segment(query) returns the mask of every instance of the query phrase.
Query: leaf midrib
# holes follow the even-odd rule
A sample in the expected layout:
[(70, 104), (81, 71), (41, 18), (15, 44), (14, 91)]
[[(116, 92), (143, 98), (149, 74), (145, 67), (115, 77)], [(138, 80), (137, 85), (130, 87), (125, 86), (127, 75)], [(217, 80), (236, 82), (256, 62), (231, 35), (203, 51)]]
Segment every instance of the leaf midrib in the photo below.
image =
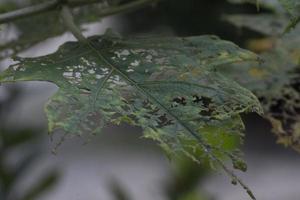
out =
[(255, 198), (252, 194), (251, 190), (249, 189), (247, 185), (246, 185), (230, 170), (226, 167), (224, 163), (213, 154), (211, 150), (211, 147), (205, 143), (201, 137), (197, 134), (186, 124), (180, 120), (177, 116), (172, 113), (162, 104), (154, 97), (149, 93), (141, 87), (139, 86), (137, 82), (131, 79), (125, 74), (111, 63), (109, 60), (104, 57), (100, 51), (96, 49), (90, 41), (86, 44), (97, 54), (99, 60), (105, 62), (110, 68), (123, 78), (129, 83), (135, 87), (139, 92), (145, 96), (151, 101), (156, 104), (159, 108), (165, 111), (167, 115), (168, 115), (177, 121), (190, 135), (196, 139), (198, 143), (212, 160), (217, 162), (222, 168), (229, 176), (237, 181), (247, 192), (253, 200), (255, 200)]

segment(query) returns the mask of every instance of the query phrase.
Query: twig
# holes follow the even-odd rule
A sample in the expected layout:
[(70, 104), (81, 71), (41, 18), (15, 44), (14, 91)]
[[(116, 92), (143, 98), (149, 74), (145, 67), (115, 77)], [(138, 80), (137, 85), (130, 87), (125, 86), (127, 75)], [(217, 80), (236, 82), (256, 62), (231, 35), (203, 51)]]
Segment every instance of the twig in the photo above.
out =
[(67, 5), (63, 5), (61, 12), (61, 15), (64, 23), (68, 30), (74, 35), (77, 40), (83, 43), (88, 43), (87, 39), (84, 36), (76, 25), (74, 21), (74, 19), (70, 9)]
[(122, 14), (130, 12), (146, 6), (157, 3), (158, 2), (163, 0), (138, 0), (122, 5), (105, 9), (101, 10), (99, 14), (97, 14), (97, 16), (102, 17), (104, 17), (116, 14)]
[(9, 22), (25, 17), (27, 17), (49, 11), (54, 9), (59, 5), (59, 1), (57, 0), (53, 0), (51, 1), (50, 1), (36, 5), (31, 6), (13, 11), (5, 13), (0, 15), (0, 24), (1, 24)]
[[(56, 9), (61, 5), (61, 1), (59, 0), (50, 0), (50, 1), (31, 6), (2, 14), (0, 14), (0, 24), (11, 22), (21, 18), (28, 17), (39, 14), (44, 12), (48, 12), (52, 11)], [(158, 2), (160, 0), (137, 0), (132, 2), (121, 5), (108, 8), (107, 8), (103, 10), (98, 14), (96, 14), (100, 17), (104, 17), (116, 14), (128, 12), (144, 7), (150, 4)], [(71, 1), (67, 2), (68, 7), (71, 8), (80, 7), (86, 5), (98, 3), (102, 2), (104, 0), (78, 0), (74, 1)]]

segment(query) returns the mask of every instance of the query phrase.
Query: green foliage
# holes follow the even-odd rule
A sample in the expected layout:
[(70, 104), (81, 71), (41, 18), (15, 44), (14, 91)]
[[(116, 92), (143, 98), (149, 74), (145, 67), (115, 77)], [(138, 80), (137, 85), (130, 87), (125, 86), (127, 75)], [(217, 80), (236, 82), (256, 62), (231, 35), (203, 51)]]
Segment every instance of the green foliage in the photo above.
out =
[(59, 86), (60, 90), (51, 99), (47, 105), (46, 110), (49, 121), (49, 132), (60, 129), (68, 134), (81, 135), (85, 133), (98, 133), (105, 126), (110, 123), (118, 124), (122, 122), (126, 122), (143, 128), (145, 137), (157, 140), (167, 153), (175, 156), (180, 152), (200, 163), (201, 158), (194, 155), (201, 152), (203, 159), (208, 159), (213, 163), (229, 157), (232, 161), (235, 168), (245, 171), (244, 163), (242, 164), (235, 146), (236, 141), (242, 139), (243, 124), (238, 114), (246, 112), (256, 112), (261, 113), (259, 102), (253, 94), (215, 71), (215, 66), (248, 60), (257, 60), (257, 56), (250, 52), (239, 48), (232, 43), (221, 40), (214, 36), (204, 36), (185, 38), (152, 38), (120, 39), (110, 34), (100, 37), (93, 37), (89, 39), (90, 45), (84, 45), (77, 42), (67, 43), (59, 48), (57, 52), (51, 55), (35, 58), (17, 58), (17, 63), (1, 74), (0, 82), (31, 81), (36, 80), (53, 82)]
[[(228, 75), (236, 77), (237, 73), (239, 76), (239, 82), (247, 88), (251, 90), (260, 98), (264, 108), (266, 117), (270, 119), (273, 124), (273, 130), (275, 134), (279, 136), (279, 142), (293, 147), (299, 151), (299, 140), (300, 142), (299, 133), (299, 101), (300, 97), (299, 92), (299, 61), (300, 57), (299, 50), (299, 46), (286, 46), (287, 40), (276, 40), (276, 49), (265, 52), (261, 55), (264, 61), (262, 65), (251, 63), (242, 66), (236, 66), (233, 70), (229, 67)], [(295, 44), (299, 44), (299, 37), (298, 40), (289, 40), (289, 42), (295, 41)]]
[[(85, 40), (76, 26), (99, 19), (94, 13), (101, 7), (100, 17), (132, 9), (136, 6), (154, 1), (142, 0), (127, 4), (121, 1), (98, 1), (96, 5), (73, 9), (74, 21), (71, 13), (64, 13), (68, 18), (64, 25), (60, 23), (61, 8), (68, 12), (71, 6), (79, 2), (74, 0), (57, 4), (57, 8), (48, 10), (44, 13), (28, 18), (14, 20), (10, 25), (5, 24), (3, 34), (11, 26), (19, 31), (18, 38), (0, 44), (0, 58), (12, 56), (33, 45), (50, 37), (59, 35), (69, 30), (82, 38), (81, 42), (69, 42), (64, 44), (54, 54), (33, 58), (15, 58), (16, 63), (0, 74), (0, 83), (24, 81), (47, 81), (56, 84), (59, 88), (58, 92), (50, 99), (46, 106), (46, 112), (49, 124), (49, 132), (62, 131), (68, 136), (80, 136), (84, 134), (98, 134), (106, 125), (125, 123), (144, 129), (144, 137), (156, 140), (171, 158), (184, 156), (198, 163), (209, 163), (213, 168), (217, 165), (222, 167), (236, 183), (240, 183), (247, 191), (250, 196), (255, 199), (252, 193), (231, 170), (226, 167), (223, 160), (230, 159), (234, 168), (245, 172), (247, 167), (241, 158), (241, 154), (237, 147), (243, 140), (244, 127), (240, 114), (250, 112), (265, 113), (265, 117), (271, 121), (275, 132), (279, 137), (279, 141), (300, 151), (300, 135), (299, 131), (300, 107), (299, 80), (300, 40), (299, 36), (300, 30), (297, 24), (300, 19), (299, 0), (228, 0), (232, 3), (250, 3), (269, 11), (268, 13), (232, 15), (225, 16), (226, 20), (239, 27), (247, 27), (268, 37), (258, 40), (250, 40), (247, 45), (252, 50), (260, 54), (259, 58), (255, 53), (240, 48), (234, 44), (210, 35), (180, 38), (174, 37), (122, 38), (109, 33), (102, 36), (94, 36)], [(182, 180), (189, 186), (188, 190), (180, 192), (173, 198), (198, 199), (191, 188), (195, 187), (195, 179), (183, 180), (190, 175), (185, 173)], [(28, 200), (44, 186), (48, 186), (54, 180), (50, 177), (28, 195)], [(0, 7), (0, 12), (5, 12), (17, 8), (18, 4), (10, 3)], [(115, 190), (118, 199), (126, 198), (125, 194), (116, 185)], [(40, 1), (33, 0), (28, 3), (39, 3)], [(290, 32), (282, 37), (283, 31)], [(115, 7), (120, 5), (125, 7)]]
[[(242, 19), (246, 20), (246, 22), (245, 26), (251, 25), (254, 29), (258, 28), (262, 31), (266, 31), (260, 26), (268, 22), (268, 28), (280, 26), (287, 24), (282, 22), (289, 21), (289, 23), (285, 29), (286, 32), (290, 31), (293, 28), (297, 25), (300, 20), (300, 2), (297, 0), (257, 0), (259, 1), (253, 0), (228, 0), (229, 2), (234, 3), (242, 4), (243, 3), (249, 3), (251, 4), (258, 3), (260, 8), (261, 7), (273, 11), (273, 15), (254, 15), (250, 16), (250, 15), (235, 16), (233, 17), (237, 19), (233, 19), (229, 18), (230, 21), (236, 23)], [(254, 24), (253, 21), (258, 22), (258, 24)], [(285, 15), (288, 14), (288, 17)], [(275, 22), (276, 23), (272, 23), (270, 22)]]
[(283, 33), (289, 21), (290, 20), (286, 17), (280, 15), (268, 14), (237, 14), (231, 14), (233, 15), (228, 15), (224, 16), (224, 20), (225, 20), (233, 24), (239, 28), (247, 28), (252, 30), (266, 35), (279, 36)]
[[(40, 148), (35, 144), (37, 137), (37, 133), (31, 130), (11, 131), (0, 128), (0, 196), (1, 200), (6, 200), (10, 199), (19, 200), (33, 200), (38, 199), (40, 195), (51, 188), (57, 181), (59, 176), (57, 170), (51, 170), (46, 173), (38, 180), (32, 185), (29, 188), (24, 194), (20, 194), (15, 191), (15, 188), (18, 183), (23, 177), (34, 162), (40, 155)], [(20, 154), (20, 158), (18, 160), (18, 165), (13, 166), (8, 162), (8, 158), (15, 152), (31, 145), (30, 151), (25, 151)]]
[(251, 4), (258, 5), (258, 8), (265, 8), (270, 9), (274, 11), (278, 10), (282, 10), (282, 7), (279, 1), (280, 0), (228, 0), (228, 2), (238, 4), (242, 4), (246, 3)]
[(202, 163), (201, 166), (189, 159), (183, 156), (178, 156), (180, 157), (173, 161), (174, 167), (173, 174), (170, 181), (167, 182), (166, 186), (167, 196), (169, 200), (184, 200), (188, 199), (199, 200), (206, 200), (211, 199), (206, 193), (200, 190), (198, 186), (206, 177), (210, 171), (210, 167), (208, 163)]
[(295, 27), (296, 25), (300, 20), (300, 2), (297, 0), (279, 0), (279, 1), (284, 8), (286, 9), (290, 16), (291, 20), (290, 28), (291, 27)]
[[(66, 27), (61, 23), (59, 10), (52, 10), (54, 11), (42, 13), (36, 16), (33, 16), (29, 18), (22, 18), (15, 21), (9, 24), (4, 25), (0, 34), (3, 38), (7, 34), (12, 34), (11, 29), (14, 28), (18, 32), (17, 37), (11, 40), (3, 42), (4, 43), (0, 42), (0, 59), (1, 59), (17, 55), (18, 53), (31, 47), (36, 44), (45, 40), (52, 37), (58, 36), (68, 31)], [(81, 9), (74, 9), (74, 15), (76, 23), (80, 26), (84, 24), (93, 22), (98, 21), (97, 13), (98, 13), (100, 9), (103, 9), (107, 7), (106, 3), (100, 2), (99, 3), (82, 7)], [(18, 8), (18, 3), (14, 2), (9, 2), (0, 6), (0, 13), (3, 12), (4, 13), (14, 8), (14, 9)], [(44, 1), (38, 0), (28, 0), (27, 3), (30, 4), (36, 4)], [(76, 2), (76, 0), (69, 2)]]
[(114, 197), (114, 200), (129, 200), (133, 199), (129, 197), (131, 195), (128, 195), (126, 190), (123, 188), (122, 184), (121, 184), (115, 180), (114, 180), (112, 181), (111, 182), (109, 188)]
[(270, 14), (264, 15), (255, 16), (243, 15), (236, 15), (226, 18), (231, 22), (238, 26), (242, 25), (265, 35), (270, 35), (273, 37), (248, 42), (248, 46), (254, 50), (262, 52), (260, 56), (263, 59), (261, 64), (254, 63), (252, 62), (240, 65), (233, 65), (220, 69), (222, 73), (226, 73), (229, 77), (233, 77), (241, 84), (255, 93), (258, 97), (263, 106), (266, 118), (269, 119), (273, 126), (273, 131), (278, 137), (278, 142), (291, 147), (300, 152), (300, 142), (299, 125), (300, 114), (299, 110), (300, 104), (299, 75), (300, 53), (300, 27), (298, 26), (283, 36), (279, 33), (284, 30), (282, 25), (287, 19), (283, 16), (278, 16)]

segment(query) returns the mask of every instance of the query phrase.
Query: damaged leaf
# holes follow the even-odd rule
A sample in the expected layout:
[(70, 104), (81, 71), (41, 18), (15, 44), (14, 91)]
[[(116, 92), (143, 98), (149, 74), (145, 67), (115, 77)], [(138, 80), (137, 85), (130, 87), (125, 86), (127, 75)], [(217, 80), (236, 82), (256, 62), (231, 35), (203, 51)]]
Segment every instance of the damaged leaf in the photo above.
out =
[(207, 160), (214, 164), (221, 165), (230, 176), (241, 184), (252, 197), (251, 191), (225, 166), (221, 160), (228, 158), (232, 160), (234, 168), (245, 171), (247, 166), (240, 158), (240, 153), (236, 148), (236, 143), (242, 143), (244, 125), (240, 117), (240, 113), (249, 112), (256, 112), (261, 113), (260, 105), (256, 97), (249, 91), (226, 77), (215, 71), (216, 66), (249, 60), (257, 60), (257, 56), (253, 53), (242, 49), (230, 42), (224, 41), (214, 36), (205, 36), (181, 38), (145, 38), (123, 39), (108, 34), (89, 38), (89, 46), (75, 42), (69, 42), (60, 47), (58, 51), (51, 55), (34, 58), (17, 58), (17, 64), (10, 67), (0, 75), (0, 82), (32, 81), (34, 80), (54, 82), (60, 89), (47, 103), (46, 112), (49, 122), (49, 131), (61, 130), (70, 135), (81, 135), (85, 133), (99, 133), (101, 129), (110, 123), (118, 124), (123, 122), (142, 127), (144, 131), (144, 136), (158, 141), (160, 145), (171, 157), (182, 153), (197, 162)]

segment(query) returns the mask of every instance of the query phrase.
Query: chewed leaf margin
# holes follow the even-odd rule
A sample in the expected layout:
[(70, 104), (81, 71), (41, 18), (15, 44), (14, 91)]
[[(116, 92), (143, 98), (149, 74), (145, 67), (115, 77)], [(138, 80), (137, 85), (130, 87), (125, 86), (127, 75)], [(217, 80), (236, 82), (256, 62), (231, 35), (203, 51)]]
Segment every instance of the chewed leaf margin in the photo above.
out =
[(231, 158), (234, 168), (245, 171), (246, 167), (239, 157), (239, 153), (233, 143), (240, 143), (242, 138), (243, 123), (240, 118), (239, 114), (245, 112), (261, 112), (261, 108), (257, 99), (251, 92), (215, 71), (216, 66), (249, 60), (258, 60), (257, 55), (242, 49), (230, 42), (224, 41), (214, 36), (205, 36), (182, 38), (161, 38), (157, 37), (124, 39), (109, 35), (104, 36), (89, 38), (89, 44), (85, 45), (77, 42), (65, 43), (56, 53), (46, 56), (35, 58), (20, 58), (18, 62), (0, 75), (0, 82), (8, 82), (38, 80), (50, 81), (58, 85), (60, 89), (51, 99), (46, 108), (49, 121), (49, 130), (61, 129), (68, 133), (79, 135), (86, 133), (96, 133), (108, 124), (125, 122), (142, 127), (145, 131), (145, 136), (159, 141), (162, 147), (170, 153), (182, 152), (193, 160), (201, 162), (199, 158), (203, 157), (221, 166), (231, 177), (245, 188), (251, 197), (253, 196), (247, 186), (230, 170), (223, 163), (223, 158)]

